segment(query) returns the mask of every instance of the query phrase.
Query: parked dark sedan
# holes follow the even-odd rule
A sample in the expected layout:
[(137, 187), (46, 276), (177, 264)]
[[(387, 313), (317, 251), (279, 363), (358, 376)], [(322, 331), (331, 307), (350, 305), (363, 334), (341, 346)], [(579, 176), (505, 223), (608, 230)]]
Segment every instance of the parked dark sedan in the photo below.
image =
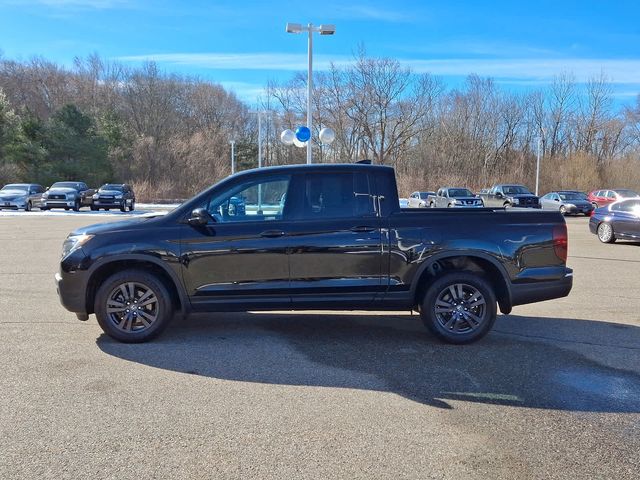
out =
[(118, 208), (123, 212), (127, 211), (127, 209), (132, 212), (135, 208), (135, 195), (130, 185), (126, 184), (105, 184), (99, 188), (97, 192), (92, 197), (92, 201), (91, 210), (95, 211), (102, 209), (109, 210), (113, 208)]
[(640, 197), (637, 197), (616, 202), (607, 206), (596, 209), (590, 220), (589, 224), (590, 232), (596, 234), (602, 243), (613, 243), (617, 239), (640, 240)]
[(550, 192), (540, 198), (540, 202), (542, 209), (559, 211), (562, 215), (573, 214), (582, 214), (589, 216), (594, 209), (591, 203), (584, 194), (576, 191), (557, 191), (553, 192)]
[(38, 184), (31, 184), (25, 183), (23, 184), (9, 184), (4, 186), (0, 191), (0, 209), (21, 209), (28, 211), (35, 207), (41, 208), (42, 202), (42, 195), (45, 191), (44, 187)]

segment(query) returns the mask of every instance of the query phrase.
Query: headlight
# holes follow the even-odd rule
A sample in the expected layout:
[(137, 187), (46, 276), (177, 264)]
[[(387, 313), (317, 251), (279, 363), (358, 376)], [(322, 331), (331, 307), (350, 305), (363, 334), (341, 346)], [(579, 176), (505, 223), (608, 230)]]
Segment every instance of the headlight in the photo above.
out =
[(42, 195), (43, 200), (44, 199), (47, 199), (49, 195), (49, 193), (48, 192), (44, 192)]
[(65, 240), (63, 244), (62, 253), (62, 258), (67, 256), (87, 243), (91, 239), (95, 236), (93, 235), (81, 234), (79, 235), (69, 235)]
[(98, 195), (97, 193), (93, 195), (92, 198), (95, 200), (99, 199), (99, 193)]
[(76, 196), (72, 193), (69, 193), (65, 195), (66, 199), (71, 200), (69, 199), (74, 199), (75, 197)]
[(564, 205), (567, 207), (565, 208), (574, 209), (577, 207), (573, 204), (569, 204), (571, 203)]
[(520, 203), (520, 199), (518, 198), (514, 198), (513, 201), (514, 204), (518, 204)]
[(121, 195), (117, 195), (116, 194), (115, 199), (121, 199), (124, 197)]

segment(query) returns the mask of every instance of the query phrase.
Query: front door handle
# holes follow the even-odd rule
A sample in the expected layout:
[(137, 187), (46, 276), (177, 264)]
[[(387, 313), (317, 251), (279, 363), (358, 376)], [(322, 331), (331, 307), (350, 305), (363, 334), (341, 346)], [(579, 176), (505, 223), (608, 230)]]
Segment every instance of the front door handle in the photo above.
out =
[(280, 230), (267, 230), (260, 233), (261, 238), (262, 237), (271, 238), (275, 238), (280, 237), (285, 235), (285, 232), (284, 232)]
[(363, 233), (366, 232), (371, 232), (377, 229), (375, 228), (377, 227), (367, 226), (355, 226), (350, 229), (353, 232)]

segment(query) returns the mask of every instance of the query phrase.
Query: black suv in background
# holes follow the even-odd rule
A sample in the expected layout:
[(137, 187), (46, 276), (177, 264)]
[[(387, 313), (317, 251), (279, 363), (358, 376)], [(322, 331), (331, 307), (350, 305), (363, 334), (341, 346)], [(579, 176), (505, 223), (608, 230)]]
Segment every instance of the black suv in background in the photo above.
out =
[(102, 209), (109, 210), (113, 208), (119, 208), (122, 212), (133, 211), (135, 207), (135, 195), (130, 185), (126, 184), (106, 184), (101, 186), (98, 190), (92, 197), (92, 201), (91, 210), (96, 211)]

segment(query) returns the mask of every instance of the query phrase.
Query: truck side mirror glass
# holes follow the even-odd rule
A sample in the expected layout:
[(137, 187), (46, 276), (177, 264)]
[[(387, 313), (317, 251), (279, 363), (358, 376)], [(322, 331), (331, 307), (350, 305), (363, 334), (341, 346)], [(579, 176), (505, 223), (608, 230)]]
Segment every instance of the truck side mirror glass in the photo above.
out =
[(188, 224), (192, 226), (202, 226), (206, 225), (210, 221), (215, 221), (215, 219), (209, 214), (205, 208), (197, 208), (192, 211), (190, 216), (188, 220)]

